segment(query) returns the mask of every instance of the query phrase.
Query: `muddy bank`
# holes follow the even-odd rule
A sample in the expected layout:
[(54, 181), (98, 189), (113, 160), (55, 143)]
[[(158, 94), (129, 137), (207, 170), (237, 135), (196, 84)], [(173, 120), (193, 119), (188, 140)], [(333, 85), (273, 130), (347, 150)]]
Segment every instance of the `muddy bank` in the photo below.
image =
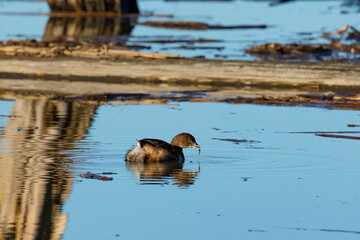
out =
[(33, 97), (56, 99), (74, 99), (107, 102), (111, 101), (129, 104), (166, 104), (169, 100), (180, 101), (216, 101), (234, 103), (253, 103), (266, 105), (315, 106), (335, 108), (359, 109), (360, 91), (360, 63), (322, 62), (313, 63), (297, 62), (267, 62), (227, 61), (196, 59), (158, 59), (118, 57), (114, 59), (105, 59), (96, 57), (86, 58), (62, 56), (55, 57), (7, 56), (0, 57), (0, 99), (10, 99), (18, 95), (27, 95)]
[(163, 83), (181, 85), (236, 86), (253, 86), (266, 85), (270, 87), (288, 88), (292, 86), (311, 88), (322, 88), (326, 86), (337, 87), (347, 87), (356, 88), (360, 87), (360, 63), (305, 63), (230, 61), (195, 59), (133, 59), (121, 58), (114, 61), (99, 59), (85, 59), (64, 57), (48, 58), (18, 57), (0, 57), (0, 75), (1, 79), (10, 78), (21, 78), (77, 81), (119, 83)]

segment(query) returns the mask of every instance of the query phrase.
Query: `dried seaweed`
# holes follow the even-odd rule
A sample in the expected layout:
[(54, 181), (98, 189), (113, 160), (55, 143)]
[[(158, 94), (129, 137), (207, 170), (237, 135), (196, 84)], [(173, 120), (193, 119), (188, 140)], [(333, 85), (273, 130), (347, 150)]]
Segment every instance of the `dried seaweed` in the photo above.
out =
[(225, 141), (232, 142), (236, 144), (243, 143), (260, 143), (262, 142), (254, 140), (240, 139), (235, 139), (225, 138), (227, 139), (223, 138), (211, 138), (215, 140)]
[(349, 139), (356, 140), (360, 140), (360, 137), (354, 136), (339, 135), (329, 134), (314, 134), (317, 136), (332, 138), (336, 138)]

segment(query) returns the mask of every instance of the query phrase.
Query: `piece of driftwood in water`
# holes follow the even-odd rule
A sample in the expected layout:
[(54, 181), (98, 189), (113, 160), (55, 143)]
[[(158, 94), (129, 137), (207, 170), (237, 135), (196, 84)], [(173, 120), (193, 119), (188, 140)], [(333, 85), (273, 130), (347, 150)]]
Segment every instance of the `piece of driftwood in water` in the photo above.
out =
[(26, 41), (9, 41), (7, 42), (0, 42), (0, 55), (9, 56), (23, 56), (46, 57), (50, 57), (65, 56), (86, 58), (107, 59), (130, 58), (145, 58), (158, 59), (175, 58), (179, 57), (179, 54), (172, 54), (152, 53), (142, 52), (117, 48), (107, 48), (106, 45), (102, 46), (90, 45), (92, 44), (84, 45), (78, 45), (74, 43), (67, 44), (65, 43), (50, 43), (46, 42)]
[(254, 55), (261, 57), (262, 56), (271, 57), (277, 59), (300, 59), (298, 60), (316, 58), (324, 56), (331, 56), (335, 52), (343, 52), (355, 54), (360, 54), (360, 46), (355, 44), (343, 44), (339, 43), (327, 44), (299, 44), (293, 43), (289, 44), (269, 43), (270, 44), (257, 45), (245, 50), (245, 52)]
[(133, 28), (133, 24), (129, 18), (97, 16), (98, 17), (86, 17), (79, 16), (75, 17), (50, 17), (47, 23), (42, 39), (42, 41), (48, 42), (59, 41), (69, 41), (76, 42), (85, 41), (90, 42), (88, 41), (98, 42), (99, 39), (105, 42), (104, 37), (106, 37), (126, 35), (126, 36), (130, 34)]
[(79, 11), (77, 12), (86, 11), (97, 11), (108, 12), (129, 13), (139, 13), (138, 5), (136, 0), (78, 0), (47, 0), (51, 11)]
[(326, 137), (331, 138), (336, 138), (349, 139), (356, 140), (360, 140), (360, 137), (354, 136), (339, 135), (327, 134), (316, 134), (316, 136)]
[[(324, 38), (340, 41), (345, 37), (346, 40), (353, 40), (360, 41), (360, 31), (357, 30), (357, 29), (350, 25), (348, 25), (344, 27), (339, 29), (332, 32), (328, 32), (323, 34), (322, 37)], [(336, 36), (340, 36), (338, 38), (334, 37)]]
[(242, 139), (233, 139), (225, 138), (227, 139), (221, 138), (213, 138), (211, 139), (223, 141), (232, 142), (236, 144), (243, 143), (261, 143), (261, 141), (252, 140)]
[(146, 21), (148, 22), (137, 23), (138, 25), (142, 25), (161, 28), (181, 29), (182, 30), (198, 30), (219, 29), (241, 29), (258, 28), (263, 29), (267, 27), (266, 25), (232, 25), (228, 26), (216, 25), (210, 25), (206, 23), (199, 22), (181, 21)]

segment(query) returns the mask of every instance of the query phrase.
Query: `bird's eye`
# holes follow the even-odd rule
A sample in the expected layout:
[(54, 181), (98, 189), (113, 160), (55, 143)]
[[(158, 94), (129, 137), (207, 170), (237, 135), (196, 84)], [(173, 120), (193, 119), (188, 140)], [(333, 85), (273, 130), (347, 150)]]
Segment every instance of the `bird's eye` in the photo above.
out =
[(189, 140), (190, 145), (192, 142), (192, 140)]

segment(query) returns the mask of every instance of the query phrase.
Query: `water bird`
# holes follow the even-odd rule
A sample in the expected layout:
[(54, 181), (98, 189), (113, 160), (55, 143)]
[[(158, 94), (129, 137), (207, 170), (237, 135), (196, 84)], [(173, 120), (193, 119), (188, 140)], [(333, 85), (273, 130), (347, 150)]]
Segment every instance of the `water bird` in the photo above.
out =
[(147, 139), (137, 140), (138, 144), (127, 152), (125, 161), (130, 162), (134, 162), (147, 163), (156, 162), (175, 161), (184, 162), (185, 158), (183, 152), (183, 148), (194, 148), (198, 149), (200, 155), (200, 145), (198, 145), (195, 139), (191, 134), (187, 133), (180, 133), (173, 138), (170, 144), (162, 140), (156, 139)]

